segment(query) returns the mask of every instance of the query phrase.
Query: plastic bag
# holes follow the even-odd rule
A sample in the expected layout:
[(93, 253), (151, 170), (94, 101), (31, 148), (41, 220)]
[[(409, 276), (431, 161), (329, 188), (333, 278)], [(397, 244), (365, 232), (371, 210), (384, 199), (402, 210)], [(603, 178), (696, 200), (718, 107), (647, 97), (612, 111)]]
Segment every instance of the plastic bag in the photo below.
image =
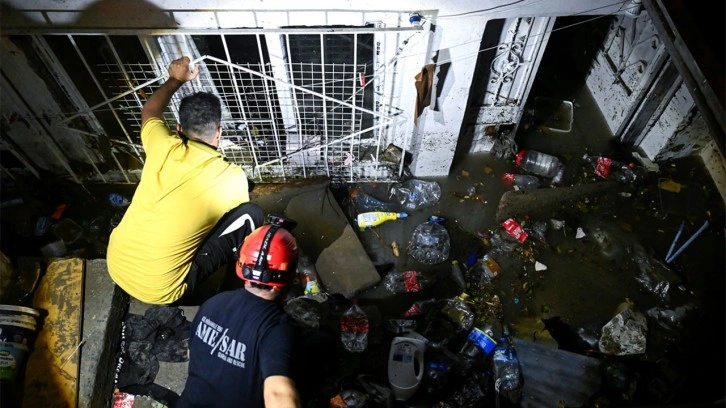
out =
[(364, 311), (358, 305), (354, 304), (340, 317), (340, 322), (341, 340), (346, 351), (353, 353), (360, 353), (366, 350), (368, 343), (369, 320)]
[(449, 234), (445, 227), (434, 221), (428, 221), (417, 226), (413, 231), (411, 241), (409, 248), (409, 254), (417, 261), (422, 263), (431, 265), (440, 263), (445, 261), (449, 258), (450, 244), (450, 239)]
[(433, 206), (438, 202), (441, 196), (441, 189), (438, 183), (434, 181), (430, 182), (416, 179), (410, 179), (398, 185), (393, 186), (390, 191), (390, 196), (396, 200), (401, 205), (401, 209), (405, 211), (413, 211)]
[(320, 327), (321, 322), (324, 318), (326, 314), (325, 304), (313, 299), (306, 295), (289, 300), (284, 307), (284, 311), (290, 316), (299, 324), (305, 328), (316, 329)]

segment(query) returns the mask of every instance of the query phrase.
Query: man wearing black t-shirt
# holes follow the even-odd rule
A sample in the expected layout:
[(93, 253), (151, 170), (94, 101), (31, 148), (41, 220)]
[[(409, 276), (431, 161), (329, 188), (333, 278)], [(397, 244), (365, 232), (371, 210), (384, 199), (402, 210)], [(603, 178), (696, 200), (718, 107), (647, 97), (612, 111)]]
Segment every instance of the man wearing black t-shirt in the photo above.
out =
[(293, 361), (294, 327), (275, 300), (281, 293), (294, 275), (297, 256), (297, 245), (294, 237), (283, 226), (284, 219), (273, 219), (273, 223), (265, 225), (252, 232), (246, 239), (239, 252), (237, 275), (246, 282), (243, 289), (216, 294), (200, 307), (192, 323), (189, 345), (190, 361), (187, 382), (176, 406), (180, 408), (187, 407), (300, 407), (300, 400), (293, 378)]

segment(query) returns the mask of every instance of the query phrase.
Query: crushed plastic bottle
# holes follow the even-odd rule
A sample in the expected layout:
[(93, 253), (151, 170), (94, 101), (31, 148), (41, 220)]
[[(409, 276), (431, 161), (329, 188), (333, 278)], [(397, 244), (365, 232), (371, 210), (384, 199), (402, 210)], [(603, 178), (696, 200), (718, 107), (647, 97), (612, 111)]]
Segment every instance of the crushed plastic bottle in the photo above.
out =
[(445, 227), (439, 223), (444, 219), (432, 216), (430, 220), (419, 225), (414, 229), (408, 251), (411, 256), (417, 261), (422, 263), (431, 265), (443, 262), (449, 257), (450, 245), (450, 239), (449, 234)]
[(369, 319), (363, 310), (358, 305), (354, 304), (340, 317), (339, 324), (341, 335), (341, 341), (346, 351), (353, 353), (360, 353), (366, 350), (368, 343)]
[(441, 196), (441, 189), (438, 183), (434, 181), (426, 181), (415, 179), (411, 179), (392, 187), (389, 194), (401, 205), (402, 210), (407, 211), (414, 211), (433, 206), (438, 202)]
[(502, 395), (512, 403), (517, 403), (521, 397), (522, 380), (520, 363), (515, 350), (506, 335), (501, 338), (492, 355), (492, 364), (494, 369), (495, 387), (498, 396)]
[(490, 283), (501, 272), (501, 268), (497, 262), (488, 255), (485, 255), (477, 261), (467, 272), (468, 282), (476, 287), (480, 288)]
[(350, 189), (349, 196), (358, 212), (371, 212), (375, 211), (390, 212), (394, 212), (398, 210), (399, 204), (395, 202), (386, 202), (378, 199), (366, 193), (358, 186)]
[(414, 302), (411, 307), (404, 312), (404, 317), (409, 318), (419, 316), (427, 313), (436, 302), (436, 299), (428, 299), (426, 300), (422, 300)]
[(504, 173), (502, 177), (502, 181), (505, 186), (509, 188), (513, 188), (516, 190), (523, 190), (536, 189), (540, 187), (541, 185), (539, 178), (533, 175), (529, 175), (509, 173)]
[(515, 160), (517, 165), (526, 171), (540, 176), (552, 178), (552, 184), (557, 184), (560, 182), (564, 172), (564, 166), (558, 158), (548, 154), (533, 150), (521, 150), (517, 155)]
[(631, 183), (636, 180), (637, 176), (635, 172), (628, 164), (610, 159), (610, 158), (599, 156), (592, 156), (584, 155), (583, 160), (590, 165), (596, 175), (604, 179), (614, 179), (621, 183)]
[(445, 299), (441, 310), (444, 315), (461, 330), (467, 331), (472, 328), (475, 316), (474, 314), (466, 302), (469, 294), (463, 293), (458, 296), (450, 299)]
[(430, 282), (422, 273), (415, 271), (407, 271), (401, 272), (395, 271), (391, 271), (384, 277), (383, 282), (387, 289), (394, 293), (413, 293), (418, 292), (429, 286)]

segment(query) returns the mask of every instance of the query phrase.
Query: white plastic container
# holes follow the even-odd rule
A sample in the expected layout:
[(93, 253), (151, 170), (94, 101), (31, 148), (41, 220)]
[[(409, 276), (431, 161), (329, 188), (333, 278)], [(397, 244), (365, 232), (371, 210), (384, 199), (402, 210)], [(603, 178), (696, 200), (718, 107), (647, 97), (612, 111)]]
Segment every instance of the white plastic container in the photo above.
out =
[(398, 400), (405, 401), (412, 397), (418, 389), (421, 383), (425, 369), (424, 362), (425, 342), (419, 339), (407, 337), (395, 337), (392, 341), (388, 364), (388, 377), (394, 396)]

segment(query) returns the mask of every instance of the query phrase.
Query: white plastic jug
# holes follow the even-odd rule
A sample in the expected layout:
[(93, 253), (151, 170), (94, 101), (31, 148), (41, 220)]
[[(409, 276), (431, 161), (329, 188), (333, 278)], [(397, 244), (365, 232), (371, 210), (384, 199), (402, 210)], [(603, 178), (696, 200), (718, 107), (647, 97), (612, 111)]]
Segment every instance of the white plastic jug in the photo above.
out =
[(392, 341), (388, 364), (388, 377), (394, 396), (398, 400), (405, 401), (414, 395), (420, 386), (424, 372), (424, 359), (425, 345), (424, 341), (415, 338), (403, 337), (395, 337)]

